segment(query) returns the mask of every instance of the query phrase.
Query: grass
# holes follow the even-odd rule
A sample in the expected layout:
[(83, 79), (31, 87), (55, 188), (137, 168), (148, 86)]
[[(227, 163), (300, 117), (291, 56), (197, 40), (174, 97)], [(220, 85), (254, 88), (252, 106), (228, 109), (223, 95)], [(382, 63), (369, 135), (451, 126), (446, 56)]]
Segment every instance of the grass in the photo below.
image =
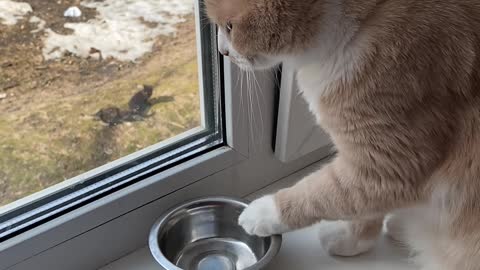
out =
[[(200, 112), (197, 63), (193, 25), (190, 20), (176, 38), (171, 38), (158, 49), (124, 73), (102, 81), (83, 82), (80, 86), (59, 82), (54, 86), (38, 92), (15, 96), (20, 104), (8, 107), (0, 104), (0, 205), (3, 205), (119, 158), (200, 125)], [(138, 90), (137, 85), (148, 84), (155, 86), (153, 97), (167, 95), (174, 96), (175, 101), (156, 104), (150, 110), (153, 115), (143, 121), (122, 124), (115, 126), (108, 126), (92, 117), (99, 109), (110, 106), (126, 107), (131, 96)], [(26, 92), (19, 89), (18, 93)]]

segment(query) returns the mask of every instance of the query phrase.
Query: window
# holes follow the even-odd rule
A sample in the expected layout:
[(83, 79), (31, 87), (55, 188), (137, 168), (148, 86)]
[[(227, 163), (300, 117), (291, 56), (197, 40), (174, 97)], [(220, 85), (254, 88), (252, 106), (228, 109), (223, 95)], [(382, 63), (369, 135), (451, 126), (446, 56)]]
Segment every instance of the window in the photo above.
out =
[[(0, 208), (0, 270), (42, 269), (57, 270), (82, 270), (95, 269), (145, 245), (150, 226), (167, 208), (190, 198), (211, 195), (245, 196), (321, 159), (327, 155), (323, 147), (295, 154), (294, 158), (282, 159), (279, 151), (286, 146), (283, 131), (288, 130), (287, 137), (292, 139), (295, 132), (289, 131), (282, 119), (301, 105), (289, 102), (285, 91), (295, 91), (285, 83), (280, 89), (274, 73), (269, 71), (250, 73), (247, 77), (237, 67), (218, 55), (215, 40), (215, 27), (209, 24), (202, 11), (202, 0), (0, 0), (0, 152), (0, 177), (1, 185), (19, 178), (4, 175), (9, 169), (19, 165), (20, 171), (29, 177), (14, 187), (22, 191), (22, 185), (39, 184), (35, 188), (27, 189), (2, 201), (6, 205)], [(67, 46), (62, 36), (74, 36), (77, 31), (91, 30), (91, 23), (99, 23), (94, 39), (108, 44), (118, 36), (122, 39), (113, 46), (87, 45), (90, 40), (84, 37), (76, 46)], [(143, 114), (128, 105), (134, 94), (153, 85), (153, 94)], [(120, 119), (111, 124), (99, 110), (117, 106)], [(40, 179), (35, 173), (51, 173), (48, 184), (30, 183), (28, 179)], [(27, 163), (6, 165), (13, 157), (21, 161), (30, 157), (32, 164), (43, 164), (42, 170)], [(42, 151), (54, 154), (53, 161), (36, 163), (46, 156)], [(114, 31), (127, 31), (117, 35), (108, 35), (109, 23), (114, 23)], [(47, 140), (43, 147), (30, 144), (36, 140)], [(32, 44), (27, 42), (33, 34), (35, 50), (25, 49)], [(57, 86), (67, 82), (73, 93)], [(39, 74), (46, 74), (37, 84), (33, 83)], [(312, 125), (297, 115), (297, 122)], [(45, 43), (50, 35), (56, 36), (52, 43)], [(36, 51), (41, 53), (40, 59), (30, 55)], [(8, 41), (9, 30), (17, 35)], [(108, 140), (95, 140), (95, 133)], [(24, 151), (24, 155), (14, 156), (14, 151)], [(6, 52), (17, 57), (4, 57)], [(101, 147), (89, 147), (98, 142)], [(49, 12), (39, 13), (44, 7)], [(15, 115), (15, 109), (24, 114)], [(22, 64), (25, 72), (19, 72)], [(116, 52), (107, 56), (109, 50)]]
[(4, 206), (0, 214), (0, 240), (13, 236), (35, 225), (141, 179), (146, 174), (154, 173), (198, 153), (222, 144), (220, 67), (217, 54), (212, 50), (215, 36), (214, 29), (207, 27), (196, 30), (194, 0), (82, 1), (79, 6), (71, 7), (69, 1), (0, 1), (0, 66), (0, 198), (0, 206)]

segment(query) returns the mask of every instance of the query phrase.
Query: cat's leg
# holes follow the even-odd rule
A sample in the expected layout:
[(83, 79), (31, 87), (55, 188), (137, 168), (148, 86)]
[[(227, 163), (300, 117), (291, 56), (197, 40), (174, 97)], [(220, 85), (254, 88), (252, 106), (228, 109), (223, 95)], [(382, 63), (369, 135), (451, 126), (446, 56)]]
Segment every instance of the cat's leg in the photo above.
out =
[(370, 217), (380, 216), (395, 209), (408, 205), (417, 199), (417, 187), (412, 185), (416, 181), (407, 181), (395, 178), (399, 173), (391, 172), (392, 168), (371, 168), (362, 171), (358, 166), (352, 166), (345, 162), (341, 158), (337, 158), (334, 162), (304, 179), (292, 187), (280, 191), (274, 195), (267, 196), (253, 202), (241, 215), (239, 219), (240, 224), (250, 233), (262, 236), (280, 233), (308, 226), (323, 220), (356, 220)]
[(331, 230), (321, 232), (321, 243), (325, 250), (331, 255), (344, 256), (355, 256), (370, 251), (374, 246), (381, 233), (383, 225), (383, 217), (345, 222), (340, 225), (330, 227)]

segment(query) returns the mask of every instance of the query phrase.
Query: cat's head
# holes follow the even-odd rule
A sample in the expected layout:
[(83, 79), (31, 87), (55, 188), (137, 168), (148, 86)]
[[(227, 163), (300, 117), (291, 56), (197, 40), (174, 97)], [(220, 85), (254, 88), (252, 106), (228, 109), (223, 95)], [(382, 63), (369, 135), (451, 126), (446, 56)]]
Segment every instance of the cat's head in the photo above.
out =
[(283, 61), (285, 56), (296, 54), (309, 47), (312, 43), (317, 31), (321, 13), (318, 0), (206, 0), (206, 11), (210, 20), (218, 26), (218, 47), (220, 52), (244, 69), (259, 69), (272, 67)]

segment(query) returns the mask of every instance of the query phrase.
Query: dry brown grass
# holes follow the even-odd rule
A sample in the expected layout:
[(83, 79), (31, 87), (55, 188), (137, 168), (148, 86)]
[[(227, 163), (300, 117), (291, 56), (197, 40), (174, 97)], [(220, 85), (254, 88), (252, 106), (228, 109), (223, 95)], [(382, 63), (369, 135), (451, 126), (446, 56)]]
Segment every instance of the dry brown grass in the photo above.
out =
[[(188, 18), (187, 22), (181, 25), (176, 37), (160, 37), (153, 52), (137, 63), (121, 63), (111, 59), (102, 62), (92, 59), (80, 59), (73, 56), (66, 56), (59, 61), (46, 63), (31, 55), (39, 54), (37, 37), (33, 36), (30, 40), (16, 40), (17, 50), (0, 46), (0, 65), (5, 64), (0, 70), (0, 93), (7, 93), (7, 98), (0, 101), (0, 205), (3, 205), (136, 151), (192, 128), (200, 125), (197, 63), (195, 43), (195, 32), (193, 18)], [(149, 111), (155, 115), (142, 121), (111, 126), (106, 125), (92, 117), (99, 109), (109, 106), (125, 107), (129, 99), (137, 90), (138, 84), (149, 84), (155, 87), (153, 96), (172, 95), (176, 101), (156, 104)], [(19, 35), (21, 24), (9, 28), (0, 25), (4, 44), (9, 33), (14, 43), (14, 35)], [(31, 51), (26, 53), (27, 46), (31, 46)], [(11, 87), (13, 81), (18, 85)]]

